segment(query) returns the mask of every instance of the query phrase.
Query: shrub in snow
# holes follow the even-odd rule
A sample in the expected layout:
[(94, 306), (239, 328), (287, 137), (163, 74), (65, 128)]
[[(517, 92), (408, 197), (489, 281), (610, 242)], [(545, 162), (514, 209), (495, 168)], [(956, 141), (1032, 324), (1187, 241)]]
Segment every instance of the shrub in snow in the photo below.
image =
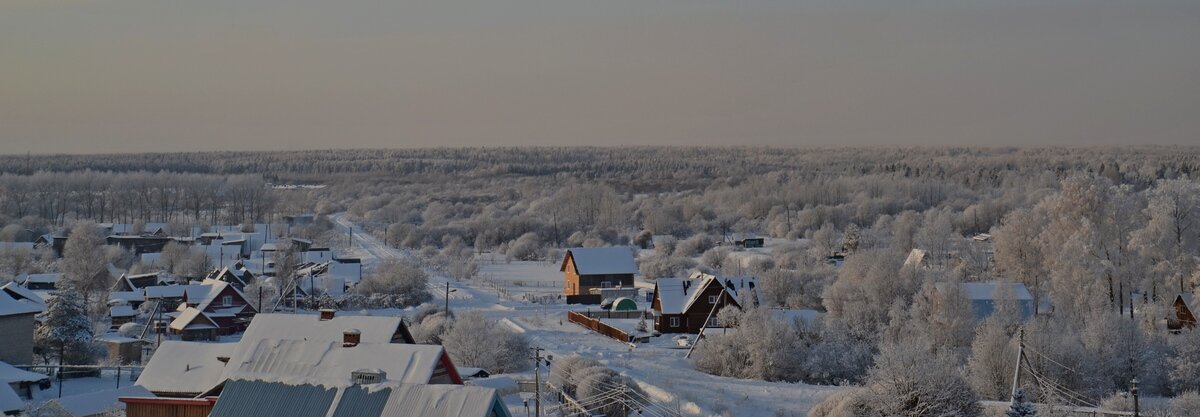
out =
[(1127, 392), (1116, 392), (1102, 399), (1100, 403), (1100, 408), (1106, 410), (1112, 411), (1127, 412), (1133, 411), (1133, 400), (1131, 395)]
[(1012, 337), (998, 320), (988, 319), (977, 330), (970, 357), (967, 363), (968, 378), (971, 385), (982, 398), (993, 400), (1001, 400), (1010, 394), (1012, 380), (1013, 362), (1016, 357), (1015, 345)]
[(1177, 396), (1171, 400), (1169, 408), (1172, 414), (1176, 416), (1200, 416), (1200, 394), (1196, 391), (1187, 391)]
[(507, 260), (515, 260), (530, 261), (539, 259), (542, 252), (542, 244), (536, 233), (529, 232), (523, 235), (510, 243), (505, 253)]
[(952, 416), (971, 417), (978, 416), (981, 411), (978, 398), (960, 373), (957, 359), (946, 352), (932, 352), (918, 340), (887, 341), (881, 346), (866, 386), (870, 407), (880, 414), (888, 416)]
[(739, 315), (730, 313), (719, 316), (725, 320), (738, 322), (734, 333), (722, 335), (719, 329), (707, 331), (704, 339), (698, 341), (693, 357), (693, 364), (697, 369), (711, 374), (741, 378), (796, 381), (803, 378), (800, 362), (794, 359), (805, 356), (806, 345), (794, 323), (773, 318), (770, 311), (765, 309), (751, 309)]
[(671, 277), (684, 276), (686, 272), (696, 266), (695, 261), (689, 258), (671, 257), (664, 257), (656, 255), (639, 260), (639, 270), (643, 278), (651, 280), (663, 277)]
[(867, 397), (864, 390), (860, 388), (850, 388), (839, 391), (833, 393), (828, 396), (809, 411), (808, 417), (859, 417), (870, 416), (872, 411), (868, 406), (867, 402)]
[[(628, 378), (617, 373), (594, 360), (574, 355), (557, 359), (552, 365), (550, 376), (550, 383), (559, 387), (580, 402), (587, 402), (593, 399), (610, 395), (619, 391), (635, 392), (641, 394), (640, 389)], [(606, 403), (601, 402), (599, 407), (589, 410), (594, 414), (599, 414), (624, 417), (628, 415), (625, 405), (618, 401), (611, 401)]]
[(428, 276), (419, 266), (411, 262), (397, 259), (389, 259), (383, 261), (373, 269), (369, 275), (356, 285), (355, 289), (358, 293), (371, 296), (382, 295), (388, 295), (397, 306), (404, 307), (418, 305), (432, 298), (427, 289)]
[(691, 257), (699, 255), (710, 249), (715, 245), (715, 241), (711, 236), (704, 234), (697, 234), (677, 243), (674, 252), (674, 256)]
[(1023, 389), (1018, 389), (1012, 398), (1010, 407), (1006, 412), (1005, 417), (1036, 417), (1037, 413), (1034, 405), (1029, 402)]
[(126, 323), (120, 326), (118, 330), (118, 334), (125, 337), (137, 337), (143, 332), (144, 325), (137, 323), (129, 322), (131, 323)]
[(523, 334), (513, 332), (507, 328), (477, 312), (467, 312), (453, 321), (449, 329), (442, 338), (442, 344), (457, 363), (463, 366), (482, 368), (495, 373), (507, 373), (525, 370), (530, 366), (528, 338)]
[(701, 264), (715, 271), (721, 270), (726, 264), (728, 256), (731, 251), (728, 247), (714, 247), (705, 251), (701, 257)]
[(442, 344), (442, 337), (449, 331), (453, 318), (440, 310), (434, 313), (426, 316), (417, 322), (420, 324), (415, 328), (414, 337), (418, 343), (425, 344)]

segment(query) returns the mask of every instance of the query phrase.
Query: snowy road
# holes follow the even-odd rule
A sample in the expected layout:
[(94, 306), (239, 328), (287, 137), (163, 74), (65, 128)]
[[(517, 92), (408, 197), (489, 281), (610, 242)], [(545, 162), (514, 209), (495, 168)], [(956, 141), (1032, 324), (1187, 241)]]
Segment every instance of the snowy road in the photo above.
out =
[[(566, 307), (561, 305), (541, 305), (508, 300), (500, 297), (489, 288), (470, 281), (458, 281), (431, 273), (429, 285), (435, 300), (444, 300), (446, 283), (451, 287), (450, 308), (476, 310), (529, 337), (532, 345), (544, 348), (555, 357), (577, 354), (593, 358), (634, 379), (652, 399), (690, 416), (711, 416), (732, 415), (753, 417), (804, 416), (810, 408), (840, 387), (744, 380), (714, 376), (694, 370), (681, 350), (652, 347), (633, 349), (624, 344), (564, 321)], [(416, 259), (409, 251), (389, 247), (367, 233), (355, 233), (354, 250), (368, 268), (383, 259), (395, 258)], [(338, 213), (330, 217), (342, 228), (362, 229)]]

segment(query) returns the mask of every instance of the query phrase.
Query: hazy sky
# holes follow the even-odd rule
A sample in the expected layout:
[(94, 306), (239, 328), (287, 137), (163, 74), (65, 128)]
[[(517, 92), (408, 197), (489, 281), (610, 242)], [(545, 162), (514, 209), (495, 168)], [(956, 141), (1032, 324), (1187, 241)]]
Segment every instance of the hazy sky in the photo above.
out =
[(91, 152), (430, 146), (682, 144), (794, 146), (852, 144), (986, 145), (1200, 143), (1200, 0), (156, 0), (0, 0), (0, 153)]

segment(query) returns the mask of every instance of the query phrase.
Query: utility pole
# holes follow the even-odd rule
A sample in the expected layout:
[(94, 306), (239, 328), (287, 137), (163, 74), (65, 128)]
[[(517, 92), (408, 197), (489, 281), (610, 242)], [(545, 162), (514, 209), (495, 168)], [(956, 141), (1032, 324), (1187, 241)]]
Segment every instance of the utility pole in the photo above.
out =
[(351, 248), (353, 247), (353, 230), (352, 226), (347, 226), (348, 230), (348, 247)]
[(449, 281), (446, 282), (445, 297), (445, 312), (448, 316), (450, 311), (449, 308), (449, 297), (450, 293), (458, 291), (455, 289), (450, 289), (450, 285)]
[(1135, 377), (1131, 382), (1131, 393), (1133, 397), (1134, 417), (1140, 417), (1139, 397), (1138, 392), (1138, 381)]
[(1024, 355), (1023, 351), (1025, 346), (1024, 341), (1025, 332), (1022, 326), (1019, 332), (1019, 346), (1013, 380), (1012, 388), (1010, 394), (1010, 399), (1015, 398), (1016, 391), (1019, 387), (1019, 380), (1022, 360)]
[(540, 354), (544, 349), (537, 347), (530, 348), (534, 351), (535, 367), (535, 412), (534, 417), (541, 417), (541, 397), (540, 393), (541, 389), (540, 380), (541, 355)]

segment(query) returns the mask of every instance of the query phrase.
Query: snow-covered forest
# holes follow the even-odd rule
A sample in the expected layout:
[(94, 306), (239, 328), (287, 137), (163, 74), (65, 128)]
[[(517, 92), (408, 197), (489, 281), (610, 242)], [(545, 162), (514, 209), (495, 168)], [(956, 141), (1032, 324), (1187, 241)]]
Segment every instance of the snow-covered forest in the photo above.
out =
[[(0, 284), (27, 273), (62, 272), (84, 292), (83, 300), (59, 299), (70, 308), (86, 310), (88, 289), (108, 286), (90, 281), (106, 263), (138, 272), (139, 260), (119, 248), (83, 241), (97, 222), (160, 223), (175, 231), (201, 231), (218, 224), (280, 223), (285, 215), (315, 213), (318, 221), (290, 232), (339, 249), (348, 244), (330, 216), (344, 216), (389, 246), (412, 251), (419, 265), (391, 262), (363, 281), (359, 295), (409, 293), (425, 286), (424, 270), (461, 280), (479, 279), (479, 254), (492, 253), (511, 261), (558, 261), (569, 247), (633, 246), (641, 249), (637, 262), (642, 280), (686, 276), (693, 271), (759, 278), (764, 305), (722, 313), (719, 320), (737, 331), (709, 336), (698, 343), (690, 364), (705, 373), (743, 379), (851, 386), (812, 409), (810, 416), (980, 416), (980, 400), (1010, 401), (1018, 343), (1024, 341), (1031, 377), (1022, 381), (1022, 398), (1041, 403), (1079, 404), (1064, 393), (1104, 402), (1107, 409), (1126, 408), (1122, 397), (1135, 377), (1144, 396), (1164, 398), (1163, 415), (1200, 415), (1200, 331), (1171, 321), (1179, 296), (1200, 297), (1200, 148), (1176, 147), (1052, 148), (875, 148), (871, 149), (645, 148), (499, 148), (110, 155), (0, 156), (0, 242), (31, 242), (45, 234), (70, 236), (61, 260), (43, 249), (0, 246)], [(524, 369), (523, 354), (499, 354), (478, 349), (493, 322), (465, 313), (471, 326), (447, 327), (447, 313), (427, 308), (413, 325), (419, 340), (445, 344), (493, 369)], [(998, 303), (988, 317), (978, 319), (962, 283), (1022, 283), (1031, 296), (1032, 315), (1013, 303)], [(175, 246), (163, 252), (173, 273), (196, 275), (211, 267), (203, 256)], [(771, 308), (817, 310), (824, 319), (813, 322), (778, 316)], [(731, 244), (751, 236), (770, 239), (769, 251), (746, 251)], [(517, 338), (502, 344), (524, 352), (530, 342)], [(414, 305), (431, 299), (423, 293), (400, 304)], [(580, 392), (590, 389), (585, 382), (571, 382)], [(1049, 390), (1039, 377), (1056, 382)]]

